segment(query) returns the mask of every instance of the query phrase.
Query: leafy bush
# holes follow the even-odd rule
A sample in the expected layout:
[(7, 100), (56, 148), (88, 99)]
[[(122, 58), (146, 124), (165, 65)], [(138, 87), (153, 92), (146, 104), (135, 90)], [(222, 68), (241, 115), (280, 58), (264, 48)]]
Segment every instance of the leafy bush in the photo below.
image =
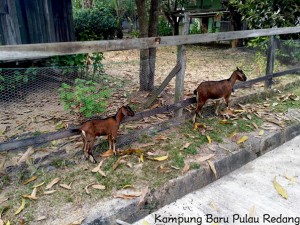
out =
[(75, 34), (76, 40), (80, 41), (97, 40), (103, 40), (113, 39), (118, 30), (118, 22), (115, 17), (112, 13), (110, 9), (102, 7), (104, 8), (88, 9), (81, 9), (75, 10), (74, 17), (74, 24)]
[[(60, 67), (62, 75), (63, 73), (66, 77), (69, 73), (71, 77), (74, 77), (74, 73), (78, 74), (76, 75), (82, 74), (84, 77), (89, 78), (93, 78), (94, 80), (98, 78), (104, 73), (104, 67), (102, 63), (102, 61), (104, 58), (103, 53), (93, 53), (91, 54), (79, 54), (75, 55), (57, 56), (53, 57), (49, 59), (48, 60), (46, 64), (51, 67)], [(91, 68), (92, 70), (89, 69)]]
[(22, 86), (30, 81), (36, 80), (37, 68), (29, 67), (31, 68), (23, 69), (13, 69), (15, 70), (7, 69), (1, 69), (0, 67), (0, 91), (11, 89), (15, 90), (17, 88)]
[(169, 23), (168, 23), (164, 17), (159, 17), (158, 26), (158, 35), (161, 36), (171, 36), (172, 34), (172, 28)]
[(105, 86), (101, 86), (94, 82), (80, 79), (76, 79), (74, 86), (69, 85), (64, 82), (59, 90), (61, 98), (61, 100), (64, 105), (65, 110), (70, 111), (70, 113), (80, 117), (90, 117), (95, 114), (100, 113), (104, 111), (106, 106), (106, 101), (110, 94), (110, 89)]

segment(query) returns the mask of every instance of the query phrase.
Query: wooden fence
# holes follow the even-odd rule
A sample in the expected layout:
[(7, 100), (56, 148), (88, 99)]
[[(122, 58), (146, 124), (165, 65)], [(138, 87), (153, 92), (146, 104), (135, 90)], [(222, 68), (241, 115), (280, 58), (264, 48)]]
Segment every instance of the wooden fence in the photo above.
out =
[[(176, 75), (176, 90), (177, 94), (175, 100), (175, 104), (161, 107), (143, 112), (137, 113), (135, 117), (125, 120), (126, 121), (138, 120), (150, 116), (160, 113), (168, 112), (178, 110), (196, 102), (194, 97), (182, 101), (186, 56), (184, 45), (188, 44), (203, 43), (218, 41), (231, 40), (245, 38), (265, 36), (273, 36), (270, 40), (270, 47), (268, 51), (268, 61), (266, 71), (267, 75), (235, 85), (235, 89), (251, 85), (258, 82), (265, 81), (265, 87), (269, 89), (273, 77), (276, 77), (299, 72), (300, 68), (296, 68), (289, 70), (276, 73), (273, 73), (274, 63), (274, 53), (275, 49), (274, 40), (274, 36), (283, 34), (300, 33), (300, 27), (288, 27), (286, 28), (280, 28), (240, 31), (208, 34), (187, 35), (163, 37), (157, 37), (134, 39), (121, 40), (99, 41), (75, 42), (57, 43), (35, 44), (22, 45), (0, 46), (0, 60), (21, 60), (48, 57), (56, 55), (64, 55), (122, 50), (137, 49), (143, 49), (153, 47), (174, 46), (179, 45), (177, 57), (177, 64), (163, 82), (161, 86), (152, 93), (152, 96), (146, 104), (149, 105), (155, 100), (156, 96), (160, 94), (172, 78)], [(37, 137), (1, 143), (0, 146), (0, 151), (15, 149), (31, 145), (43, 143), (57, 139), (78, 135), (70, 130), (41, 135)]]

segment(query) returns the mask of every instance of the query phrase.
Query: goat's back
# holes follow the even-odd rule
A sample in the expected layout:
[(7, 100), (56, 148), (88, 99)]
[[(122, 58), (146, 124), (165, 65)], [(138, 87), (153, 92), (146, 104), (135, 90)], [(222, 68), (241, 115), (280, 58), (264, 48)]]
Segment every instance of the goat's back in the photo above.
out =
[(198, 93), (199, 98), (206, 101), (208, 99), (216, 99), (224, 97), (226, 95), (230, 94), (232, 90), (232, 88), (229, 81), (227, 80), (223, 80), (219, 81), (206, 81), (201, 83), (195, 91), (195, 92), (199, 92)]
[(99, 136), (111, 134), (112, 132), (113, 131), (118, 129), (118, 125), (115, 119), (116, 118), (110, 117), (109, 118), (103, 119), (101, 119), (91, 120), (83, 124), (80, 129), (86, 132), (96, 136)]

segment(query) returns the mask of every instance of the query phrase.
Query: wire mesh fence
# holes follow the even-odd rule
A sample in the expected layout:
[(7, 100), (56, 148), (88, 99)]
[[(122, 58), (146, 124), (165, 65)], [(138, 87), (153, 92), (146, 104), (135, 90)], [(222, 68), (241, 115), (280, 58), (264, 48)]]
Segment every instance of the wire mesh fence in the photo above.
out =
[[(106, 86), (110, 91), (110, 95), (106, 101), (105, 111), (99, 114), (106, 116), (114, 114), (121, 105), (128, 104), (134, 105), (135, 111), (144, 111), (143, 106), (150, 93), (140, 92), (139, 77), (145, 75), (140, 73), (140, 64), (139, 50), (131, 50), (116, 52), (106, 52), (100, 70), (96, 71), (93, 65), (66, 67), (40, 67), (18, 68), (0, 68), (0, 122), (1, 141), (5, 141), (13, 136), (28, 132), (35, 134), (56, 130), (60, 121), (72, 123), (76, 122), (76, 118), (64, 109), (59, 90), (64, 83), (74, 87), (76, 78), (95, 82), (101, 86)], [(249, 80), (265, 75), (266, 59), (266, 53), (258, 49), (251, 49), (246, 47), (233, 49), (228, 45), (191, 45), (186, 47), (187, 59), (184, 94), (185, 98), (192, 97), (193, 92), (200, 82), (208, 80), (219, 80), (228, 78), (236, 67), (240, 67), (245, 73)], [(297, 67), (300, 65), (299, 41), (287, 41), (277, 40), (276, 51), (275, 72)], [(158, 87), (172, 70), (177, 63), (177, 47), (166, 47), (157, 49), (154, 86)], [(157, 107), (174, 103), (174, 97), (175, 79), (173, 78), (151, 107)], [(245, 95), (251, 92), (256, 92), (260, 89), (263, 90), (263, 83), (258, 83), (251, 88), (245, 89), (237, 94)], [(297, 76), (282, 77), (288, 82), (299, 78)], [(139, 127), (144, 127), (145, 122), (150, 123), (151, 119), (145, 118)], [(165, 115), (161, 115), (156, 122), (170, 118)], [(285, 82), (276, 78), (276, 84)]]

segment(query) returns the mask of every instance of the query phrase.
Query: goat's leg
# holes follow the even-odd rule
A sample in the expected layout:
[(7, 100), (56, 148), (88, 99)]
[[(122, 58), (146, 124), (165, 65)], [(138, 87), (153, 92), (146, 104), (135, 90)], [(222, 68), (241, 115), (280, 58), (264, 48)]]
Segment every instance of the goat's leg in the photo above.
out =
[(108, 139), (107, 137), (108, 143), (109, 145), (108, 150), (112, 150), (112, 146), (111, 135), (108, 135)]
[(224, 99), (224, 101), (226, 105), (227, 109), (229, 109), (229, 97), (231, 96), (225, 96)]
[(93, 153), (93, 149), (96, 138), (94, 137), (92, 137), (89, 141), (88, 155), (89, 159), (92, 163), (97, 163), (96, 159), (94, 157)]
[(205, 103), (205, 102), (200, 101), (202, 102), (197, 102), (197, 107), (195, 111), (195, 113), (193, 117), (193, 123), (195, 123), (197, 114), (198, 114), (200, 118), (201, 116), (201, 114), (202, 108)]
[(86, 135), (84, 131), (82, 131), (82, 134), (81, 134), (83, 142), (83, 149), (82, 147), (83, 154), (83, 158), (88, 159), (88, 143)]
[(215, 105), (216, 105), (215, 114), (217, 116), (218, 116), (218, 112), (220, 104), (220, 100), (216, 100)]
[(113, 137), (111, 141), (112, 141), (112, 143), (114, 155), (117, 155), (116, 148), (116, 141), (114, 137)]
[(115, 156), (116, 154), (116, 141), (117, 131), (113, 132), (112, 131), (111, 137), (111, 141), (112, 149), (114, 153)]

